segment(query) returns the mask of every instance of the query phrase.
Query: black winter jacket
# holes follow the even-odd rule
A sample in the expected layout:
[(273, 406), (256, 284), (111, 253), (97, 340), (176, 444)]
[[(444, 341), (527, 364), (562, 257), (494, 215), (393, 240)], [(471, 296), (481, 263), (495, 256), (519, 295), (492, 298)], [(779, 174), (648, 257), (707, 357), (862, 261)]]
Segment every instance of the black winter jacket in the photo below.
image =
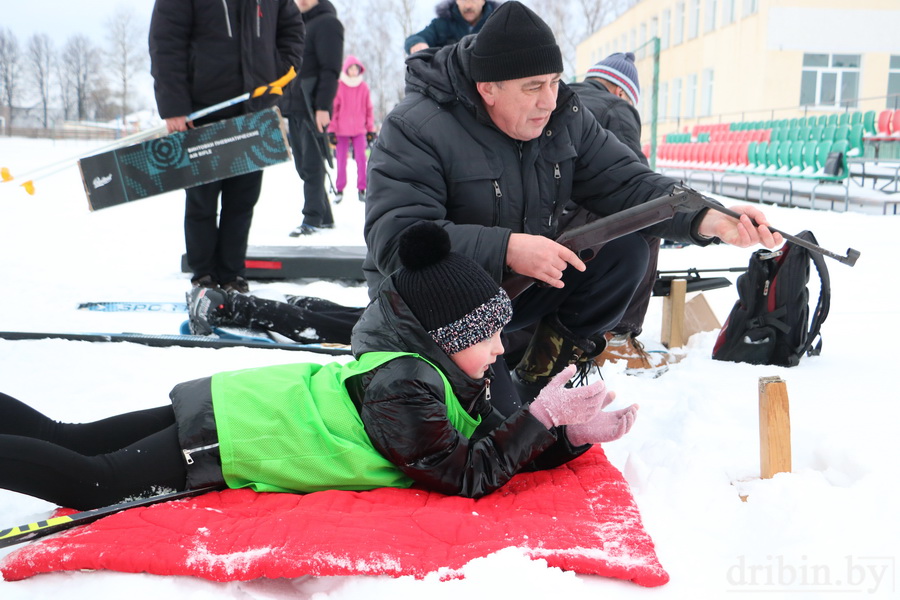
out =
[[(541, 137), (523, 143), (507, 136), (490, 121), (470, 74), (469, 63), (475, 36), (467, 36), (459, 44), (418, 52), (407, 59), (407, 95), (386, 117), (368, 164), (368, 193), (364, 231), (368, 252), (363, 267), (372, 296), (383, 279), (400, 266), (396, 246), (402, 231), (421, 220), (433, 220), (447, 230), (454, 250), (475, 260), (499, 283), (504, 273), (509, 234), (517, 232), (557, 237), (557, 216), (569, 199), (603, 217), (668, 193), (677, 181), (652, 172), (638, 161), (628, 148), (603, 129), (566, 84), (560, 84), (557, 106)], [(674, 219), (652, 228), (670, 239), (703, 244), (696, 231), (701, 212), (678, 214)]]
[(555, 467), (585, 452), (591, 446), (572, 447), (564, 433), (565, 427), (548, 430), (525, 408), (504, 419), (490, 405), (489, 379), (471, 379), (439, 348), (413, 315), (388, 278), (353, 330), (352, 347), (355, 356), (371, 351), (416, 351), (440, 369), (448, 379), (462, 407), (473, 417), (481, 416), (483, 421), (471, 439), (464, 438), (447, 420), (443, 381), (431, 366), (418, 358), (400, 358), (348, 381), (347, 387), (358, 408), (367, 433), (376, 448), (420, 486), (450, 495), (480, 497), (501, 487), (520, 471)]
[[(151, 66), (159, 115), (163, 118), (186, 116), (195, 111), (235, 97), (282, 77), (292, 66), (300, 72), (305, 31), (299, 10), (293, 0), (156, 0), (151, 19), (149, 38)], [(280, 97), (268, 94), (216, 113), (212, 119), (219, 119), (257, 110), (273, 105)]]
[[(473, 418), (482, 417), (482, 422), (470, 439), (461, 435), (448, 421), (443, 380), (431, 365), (415, 357), (399, 358), (347, 381), (347, 389), (374, 447), (421, 487), (451, 495), (480, 497), (501, 487), (519, 471), (551, 468), (571, 460), (589, 449), (590, 445), (573, 447), (566, 436), (564, 427), (548, 430), (525, 408), (504, 419), (491, 405), (489, 379), (471, 379), (439, 348), (418, 322), (388, 279), (377, 298), (367, 309), (353, 330), (352, 345), (355, 357), (373, 351), (415, 351), (440, 369), (448, 379), (461, 406)], [(224, 483), (220, 467), (218, 442), (209, 377), (178, 384), (170, 394), (176, 416), (180, 443), (190, 460), (187, 466), (189, 488)]]
[(641, 122), (639, 112), (626, 101), (610, 92), (603, 83), (595, 78), (589, 78), (581, 82), (570, 84), (570, 88), (577, 93), (584, 105), (594, 116), (600, 125), (628, 147), (645, 166), (649, 164), (642, 151), (640, 142), (641, 134)]
[(334, 98), (337, 92), (343, 59), (344, 29), (337, 17), (337, 11), (329, 0), (320, 0), (319, 4), (302, 15), (306, 28), (306, 38), (303, 56), (303, 67), (297, 80), (289, 87), (286, 113), (304, 117), (309, 116), (301, 94), (301, 87), (312, 100), (312, 111), (323, 110), (331, 112)]

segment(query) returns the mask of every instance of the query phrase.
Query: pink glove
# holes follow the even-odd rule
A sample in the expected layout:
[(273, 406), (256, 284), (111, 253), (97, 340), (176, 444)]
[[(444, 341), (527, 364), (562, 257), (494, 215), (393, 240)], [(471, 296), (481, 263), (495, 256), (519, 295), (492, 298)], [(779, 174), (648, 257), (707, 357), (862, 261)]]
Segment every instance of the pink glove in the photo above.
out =
[(602, 380), (587, 386), (568, 388), (564, 386), (576, 371), (575, 365), (570, 365), (551, 380), (541, 391), (530, 406), (530, 412), (549, 429), (554, 426), (589, 422), (601, 410), (607, 395), (605, 385)]
[(599, 411), (592, 420), (586, 423), (577, 424), (567, 427), (566, 434), (570, 442), (575, 446), (586, 444), (595, 444), (613, 441), (622, 437), (630, 430), (634, 422), (638, 408), (638, 404), (633, 404), (627, 408), (610, 412)]

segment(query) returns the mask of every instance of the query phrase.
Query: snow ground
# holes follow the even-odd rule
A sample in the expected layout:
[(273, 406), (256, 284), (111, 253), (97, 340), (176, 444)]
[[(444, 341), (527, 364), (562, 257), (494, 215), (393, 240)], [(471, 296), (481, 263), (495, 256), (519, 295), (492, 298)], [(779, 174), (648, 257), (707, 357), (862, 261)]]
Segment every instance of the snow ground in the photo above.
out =
[[(17, 600), (63, 596), (71, 600), (130, 598), (266, 599), (429, 598), (487, 597), (503, 593), (513, 597), (616, 598), (820, 598), (837, 594), (896, 599), (900, 525), (893, 493), (898, 479), (896, 425), (900, 417), (891, 368), (899, 332), (895, 259), (900, 253), (896, 217), (768, 207), (770, 222), (788, 232), (812, 229), (823, 246), (841, 254), (849, 245), (863, 253), (854, 269), (829, 260), (833, 293), (830, 316), (824, 326), (824, 352), (792, 369), (716, 362), (709, 359), (715, 333), (698, 334), (689, 341), (686, 357), (658, 380), (627, 376), (617, 365), (602, 372), (622, 405), (639, 402), (640, 415), (630, 435), (606, 447), (607, 454), (628, 480), (671, 583), (654, 590), (607, 578), (575, 576), (508, 550), (470, 564), (464, 580), (446, 582), (379, 577), (313, 578), (222, 584), (195, 579), (101, 572), (49, 574), (20, 582), (0, 582), (0, 598)], [(91, 214), (75, 167), (37, 182), (37, 193), (31, 197), (12, 183), (0, 184), (0, 330), (176, 332), (183, 315), (78, 312), (75, 305), (88, 300), (179, 301), (188, 287), (188, 275), (181, 273), (183, 193), (178, 192)], [(155, 348), (126, 344), (0, 340), (0, 389), (61, 420), (87, 421), (124, 411), (163, 404), (173, 384), (222, 370), (283, 362), (332, 360), (325, 356), (276, 350)], [(286, 235), (300, 220), (302, 186), (290, 163), (268, 168), (251, 235), (252, 245), (362, 245), (363, 207), (351, 193), (335, 210), (337, 229), (299, 241)], [(786, 381), (791, 407), (794, 472), (759, 481), (758, 379), (778, 375)], [(90, 151), (92, 144), (1, 138), (0, 163), (16, 173)], [(718, 247), (663, 250), (660, 269), (745, 267), (751, 250)], [(255, 292), (275, 296), (286, 293), (320, 296), (353, 306), (366, 303), (365, 288), (323, 281), (251, 282)], [(53, 507), (42, 501), (0, 490), (0, 527), (43, 519)], [(734, 286), (704, 294), (722, 322), (737, 296)], [(645, 325), (644, 342), (658, 346), (663, 301), (654, 298)]]

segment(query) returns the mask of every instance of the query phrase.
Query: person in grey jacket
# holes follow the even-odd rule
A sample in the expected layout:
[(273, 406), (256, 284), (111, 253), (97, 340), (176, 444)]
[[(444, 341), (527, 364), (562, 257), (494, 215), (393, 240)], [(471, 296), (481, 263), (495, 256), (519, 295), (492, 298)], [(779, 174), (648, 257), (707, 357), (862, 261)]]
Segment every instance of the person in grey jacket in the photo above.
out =
[[(560, 214), (570, 199), (603, 217), (669, 193), (678, 182), (647, 169), (629, 149), (602, 128), (567, 85), (561, 82), (562, 56), (551, 30), (539, 16), (519, 2), (509, 0), (496, 9), (478, 34), (442, 48), (421, 51), (407, 58), (407, 96), (388, 114), (371, 155), (364, 231), (368, 252), (363, 268), (372, 297), (383, 279), (399, 267), (397, 240), (405, 229), (423, 220), (434, 221), (449, 232), (455, 250), (475, 260), (499, 283), (510, 271), (532, 278), (543, 284), (531, 287), (514, 299), (514, 315), (507, 332), (538, 323), (528, 348), (514, 370), (522, 401), (570, 363), (592, 357), (603, 342), (603, 334), (619, 322), (647, 266), (647, 244), (636, 234), (607, 243), (587, 265), (570, 250), (555, 242)], [(699, 245), (709, 245), (715, 238), (744, 248), (759, 243), (771, 247), (781, 243), (781, 236), (769, 231), (764, 214), (753, 206), (737, 206), (742, 218), (736, 220), (717, 211), (684, 212), (652, 229), (665, 237)]]

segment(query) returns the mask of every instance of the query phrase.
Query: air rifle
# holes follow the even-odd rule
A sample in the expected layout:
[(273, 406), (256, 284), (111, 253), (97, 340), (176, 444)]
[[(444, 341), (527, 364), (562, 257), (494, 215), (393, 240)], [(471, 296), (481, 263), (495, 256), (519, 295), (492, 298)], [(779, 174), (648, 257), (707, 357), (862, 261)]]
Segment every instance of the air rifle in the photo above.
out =
[(745, 272), (748, 267), (732, 267), (720, 269), (703, 269), (691, 268), (679, 270), (657, 271), (657, 276), (652, 289), (652, 296), (669, 296), (671, 289), (672, 281), (678, 279), (686, 281), (686, 293), (697, 292), (723, 288), (732, 285), (731, 281), (725, 277), (705, 277), (700, 273), (725, 272)]
[[(691, 212), (706, 208), (718, 211), (735, 218), (740, 218), (741, 214), (727, 208), (715, 201), (684, 185), (676, 185), (670, 193), (611, 215), (563, 232), (555, 241), (575, 252), (583, 262), (587, 262), (595, 257), (600, 247), (610, 241), (669, 219), (679, 212)], [(827, 256), (850, 266), (854, 265), (860, 255), (859, 251), (848, 248), (846, 257), (836, 254), (803, 239), (769, 226), (770, 231), (780, 233), (785, 239), (814, 252)], [(501, 285), (513, 299), (537, 281), (532, 278), (514, 273), (505, 278)]]

